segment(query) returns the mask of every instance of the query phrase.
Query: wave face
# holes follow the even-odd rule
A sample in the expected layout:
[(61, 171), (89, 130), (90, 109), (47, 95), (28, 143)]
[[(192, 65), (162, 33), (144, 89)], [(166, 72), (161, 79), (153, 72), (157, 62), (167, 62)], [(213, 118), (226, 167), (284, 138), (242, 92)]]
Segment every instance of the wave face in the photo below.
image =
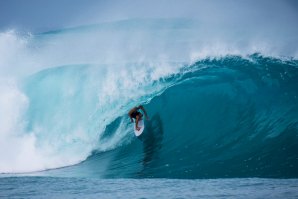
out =
[[(0, 110), (0, 146), (0, 173), (17, 173), (42, 171), (37, 175), (68, 176), (83, 176), (107, 178), (140, 178), (147, 177), (170, 178), (261, 177), (297, 177), (298, 155), (297, 157), (298, 99), (298, 65), (295, 55), (295, 48), (290, 54), (295, 58), (281, 58), (270, 53), (272, 49), (278, 54), (283, 48), (258, 48), (256, 40), (245, 48), (237, 48), (243, 46), (236, 42), (229, 45), (230, 39), (221, 42), (208, 40), (204, 44), (202, 35), (196, 33), (201, 32), (202, 27), (196, 21), (182, 20), (130, 20), (49, 32), (21, 38), (13, 32), (1, 33), (0, 38), (1, 46), (6, 46), (6, 57), (0, 60)], [(134, 137), (132, 125), (127, 116), (128, 109), (143, 103), (150, 117), (141, 141)], [(14, 66), (11, 71), (8, 66)]]
[(270, 177), (285, 178), (298, 176), (297, 168), (298, 164), (297, 146), (298, 136), (298, 93), (297, 86), (298, 74), (297, 61), (286, 61), (265, 57), (255, 54), (246, 59), (235, 56), (229, 56), (217, 59), (208, 59), (199, 61), (164, 80), (172, 83), (169, 87), (149, 101), (145, 106), (151, 119), (146, 122), (146, 128), (141, 141), (135, 138), (128, 139), (133, 133), (133, 128), (126, 115), (120, 116), (108, 125), (99, 142), (106, 142), (116, 138), (121, 130), (130, 132), (118, 142), (118, 146), (109, 151), (96, 150), (83, 162), (73, 167), (48, 172), (49, 175), (96, 176), (107, 178), (131, 177), (136, 178), (150, 177), (159, 178), (206, 178), (239, 177)]
[(297, 177), (297, 142), (298, 113), (297, 98), (297, 82), (298, 78), (297, 63), (285, 63), (274, 59), (252, 56), (252, 62), (236, 57), (228, 57), (217, 60), (208, 60), (197, 62), (194, 67), (207, 66), (206, 69), (183, 75), (182, 83), (169, 89), (162, 95), (152, 100), (148, 107), (151, 114), (155, 114), (161, 118), (162, 129), (160, 137), (156, 136), (154, 140), (149, 142), (147, 146), (155, 145), (153, 149), (144, 150), (145, 155), (154, 151), (155, 158), (149, 164), (149, 169), (144, 171), (146, 176), (151, 172), (154, 177), (193, 178), (236, 177), (252, 176), (265, 177)]

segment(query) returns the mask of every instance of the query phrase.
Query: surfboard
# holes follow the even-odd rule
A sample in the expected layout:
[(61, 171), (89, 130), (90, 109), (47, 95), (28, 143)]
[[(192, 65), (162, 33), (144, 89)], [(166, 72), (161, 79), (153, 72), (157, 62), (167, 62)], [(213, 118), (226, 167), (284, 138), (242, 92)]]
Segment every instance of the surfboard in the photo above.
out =
[(144, 126), (144, 122), (145, 121), (141, 120), (138, 122), (138, 127), (140, 127), (140, 128), (139, 132), (136, 128), (135, 122), (134, 124), (133, 122), (134, 128), (134, 132), (136, 136), (140, 136), (144, 130), (145, 124)]

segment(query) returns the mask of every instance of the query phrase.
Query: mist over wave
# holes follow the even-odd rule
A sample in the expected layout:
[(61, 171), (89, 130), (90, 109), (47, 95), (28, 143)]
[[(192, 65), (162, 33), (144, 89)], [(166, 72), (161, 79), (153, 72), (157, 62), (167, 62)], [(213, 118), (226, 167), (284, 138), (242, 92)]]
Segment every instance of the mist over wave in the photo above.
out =
[[(7, 173), (36, 171), (67, 166), (79, 163), (92, 155), (95, 151), (100, 152), (118, 150), (123, 146), (134, 146), (135, 140), (128, 122), (125, 118), (128, 109), (143, 102), (153, 116), (158, 112), (165, 114), (154, 117), (158, 128), (173, 112), (180, 105), (176, 102), (167, 101), (167, 95), (174, 90), (174, 96), (183, 96), (186, 91), (200, 86), (197, 95), (188, 98), (201, 100), (202, 104), (194, 101), (187, 102), (189, 112), (183, 112), (181, 119), (174, 118), (173, 122), (179, 124), (185, 123), (190, 113), (208, 113), (201, 110), (205, 102), (219, 99), (218, 109), (226, 109), (224, 103), (233, 106), (232, 118), (236, 117), (236, 110), (247, 104), (251, 107), (244, 110), (242, 114), (259, 110), (258, 103), (267, 103), (261, 99), (250, 102), (244, 100), (245, 96), (238, 93), (244, 90), (251, 100), (264, 89), (258, 83), (262, 80), (274, 88), (283, 85), (277, 93), (278, 96), (285, 92), (290, 93), (294, 103), (286, 104), (287, 100), (282, 97), (280, 107), (286, 106), (282, 113), (277, 110), (277, 118), (289, 111), (291, 114), (280, 131), (277, 127), (276, 135), (283, 135), (281, 131), (288, 128), (296, 132), (296, 117), (297, 107), (294, 102), (297, 96), (295, 92), (297, 75), (297, 47), (286, 48), (295, 39), (274, 40), (276, 35), (269, 37), (264, 36), (254, 37), (254, 33), (241, 34), (242, 28), (237, 33), (228, 30), (232, 27), (215, 27), (208, 29), (210, 25), (196, 20), (180, 19), (133, 19), (52, 31), (38, 34), (20, 34), (13, 30), (0, 33), (0, 51), (1, 85), (0, 90), (1, 150), (0, 173)], [(221, 111), (219, 115), (213, 110), (206, 121), (200, 116), (200, 122), (191, 121), (198, 125), (187, 133), (202, 141), (205, 134), (195, 135), (200, 125), (205, 125), (205, 132), (217, 132), (207, 127), (220, 122), (221, 118), (230, 118)], [(248, 79), (247, 84), (233, 87), (221, 84), (221, 82), (238, 80), (244, 76)], [(169, 128), (173, 123), (164, 124), (163, 136), (170, 136), (173, 130), (181, 127)], [(180, 137), (172, 141), (182, 147), (178, 142), (186, 142), (192, 137)], [(221, 131), (213, 137), (207, 145), (212, 145), (225, 131)], [(256, 127), (249, 130), (241, 135), (254, 136)], [(289, 162), (296, 168), (295, 156), (291, 153)], [(103, 176), (117, 176), (117, 172), (109, 174), (105, 168)], [(227, 93), (210, 95), (217, 89), (223, 90)], [(155, 177), (172, 177), (165, 174), (155, 173)], [(268, 112), (258, 113), (256, 117), (266, 117)], [(122, 173), (129, 177), (136, 170)], [(274, 135), (275, 130), (271, 130), (263, 135)], [(164, 162), (158, 166), (176, 164), (170, 159), (171, 164)], [(154, 105), (161, 98), (165, 98), (164, 109), (161, 101)], [(238, 55), (228, 63), (229, 55)], [(283, 69), (279, 72), (274, 71), (281, 64)], [(186, 88), (181, 89), (184, 81), (188, 81)], [(196, 173), (195, 177), (201, 177), (202, 173)], [(240, 127), (234, 126), (229, 133)], [(250, 71), (249, 67), (261, 71)], [(250, 121), (250, 127), (257, 125)], [(197, 172), (198, 166), (191, 170)], [(180, 153), (189, 153), (188, 149)], [(164, 154), (169, 154), (169, 147)], [(212, 71), (205, 73), (201, 70)], [(234, 139), (231, 134), (230, 141)], [(156, 145), (161, 146), (162, 141)], [(267, 75), (272, 73), (277, 76)], [(221, 129), (220, 124), (216, 129)], [(225, 30), (218, 34), (219, 30)], [(239, 89), (235, 93), (233, 89)], [(201, 94), (206, 98), (200, 98)], [(149, 157), (149, 163), (153, 157)], [(288, 142), (284, 141), (281, 146)]]

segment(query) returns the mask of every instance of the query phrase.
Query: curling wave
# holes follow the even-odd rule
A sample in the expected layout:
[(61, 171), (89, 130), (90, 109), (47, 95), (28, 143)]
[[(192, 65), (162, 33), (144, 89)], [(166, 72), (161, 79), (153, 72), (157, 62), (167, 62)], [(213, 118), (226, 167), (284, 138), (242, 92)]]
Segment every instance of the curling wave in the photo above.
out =
[[(199, 61), (164, 80), (172, 83), (165, 90), (154, 97), (145, 106), (151, 118), (146, 124), (143, 142), (133, 138), (133, 129), (126, 115), (120, 116), (109, 124), (100, 138), (98, 142), (109, 144), (116, 139), (118, 143), (108, 150), (94, 150), (92, 155), (85, 161), (74, 167), (48, 172), (52, 175), (96, 176), (104, 178), (139, 177), (178, 178), (207, 178), (230, 177), (274, 177), (281, 178), (298, 176), (297, 170), (298, 162), (297, 149), (298, 127), (297, 84), (298, 74), (297, 61), (293, 60), (284, 61), (255, 54), (246, 59), (236, 56), (231, 56), (215, 59), (207, 59)], [(118, 140), (120, 132), (129, 132)]]

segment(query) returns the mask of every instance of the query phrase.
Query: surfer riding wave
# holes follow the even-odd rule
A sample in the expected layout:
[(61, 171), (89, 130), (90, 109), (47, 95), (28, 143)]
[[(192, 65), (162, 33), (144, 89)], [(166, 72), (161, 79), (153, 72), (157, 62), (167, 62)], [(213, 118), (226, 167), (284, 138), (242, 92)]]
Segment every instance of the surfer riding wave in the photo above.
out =
[(139, 121), (141, 121), (143, 117), (143, 115), (140, 111), (139, 113), (139, 110), (143, 110), (142, 111), (145, 115), (146, 119), (149, 120), (149, 118), (146, 112), (146, 111), (142, 105), (135, 107), (130, 110), (128, 114), (131, 120), (132, 123), (134, 118), (135, 120), (135, 127), (137, 131), (138, 131), (142, 128), (138, 126)]

